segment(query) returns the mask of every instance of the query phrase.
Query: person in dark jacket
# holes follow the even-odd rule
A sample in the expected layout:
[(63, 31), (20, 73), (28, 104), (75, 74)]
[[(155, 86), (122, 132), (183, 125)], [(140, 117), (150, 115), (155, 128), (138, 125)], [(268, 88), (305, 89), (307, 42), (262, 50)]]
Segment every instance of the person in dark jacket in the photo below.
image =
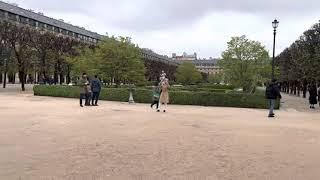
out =
[(279, 97), (281, 99), (282, 97), (280, 93), (280, 91), (275, 79), (273, 79), (271, 83), (270, 83), (266, 89), (266, 99), (268, 100), (269, 108), (269, 113), (268, 117), (273, 117), (275, 116), (274, 111), (275, 106), (276, 102), (276, 101)]
[(160, 83), (156, 82), (153, 88), (153, 95), (152, 93), (153, 99), (153, 104), (152, 102), (151, 107), (152, 109), (155, 104), (157, 109), (158, 109), (159, 105), (160, 90), (159, 84)]
[(315, 106), (314, 105), (318, 103), (317, 100), (317, 98), (318, 94), (316, 85), (313, 81), (310, 85), (308, 91), (309, 89), (309, 99), (310, 107), (311, 109), (315, 109)]
[(95, 77), (91, 82), (92, 98), (92, 105), (94, 106), (98, 106), (98, 102), (102, 86), (101, 81), (99, 80), (97, 75), (95, 75)]

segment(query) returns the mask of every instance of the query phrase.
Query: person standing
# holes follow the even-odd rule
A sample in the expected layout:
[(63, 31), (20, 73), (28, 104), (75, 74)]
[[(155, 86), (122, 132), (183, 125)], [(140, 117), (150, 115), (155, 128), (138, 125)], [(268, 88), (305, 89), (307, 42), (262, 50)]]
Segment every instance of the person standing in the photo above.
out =
[(82, 77), (79, 80), (78, 84), (80, 88), (80, 107), (83, 107), (83, 99), (85, 99), (87, 103), (87, 77), (86, 73), (83, 73)]
[(266, 99), (268, 100), (269, 108), (269, 113), (268, 117), (272, 118), (273, 117), (275, 116), (274, 112), (275, 104), (276, 106), (276, 101), (279, 97), (281, 99), (282, 97), (280, 93), (279, 87), (278, 87), (276, 82), (277, 82), (274, 78), (271, 83), (270, 83), (266, 89)]
[(97, 75), (96, 74), (94, 78), (91, 82), (92, 98), (92, 106), (98, 106), (98, 102), (102, 86), (101, 81), (99, 80)]
[(318, 103), (317, 100), (317, 96), (318, 96), (317, 92), (317, 88), (315, 83), (313, 82), (312, 82), (309, 87), (309, 97), (310, 109), (315, 109), (315, 106), (314, 105)]
[(90, 81), (89, 77), (87, 77), (86, 88), (86, 99), (85, 106), (90, 106), (91, 104), (90, 105), (92, 97), (92, 92), (91, 88)]
[(166, 112), (167, 108), (167, 104), (169, 103), (169, 90), (170, 84), (169, 86), (169, 81), (167, 78), (165, 79), (161, 82), (161, 87), (160, 85), (161, 91), (160, 97), (159, 100), (159, 104), (157, 112), (160, 112), (161, 110), (162, 105), (164, 106), (163, 108), (163, 112)]
[(151, 107), (152, 109), (155, 104), (158, 110), (159, 105), (159, 101), (160, 93), (159, 83), (157, 81), (153, 87), (153, 104), (152, 102)]

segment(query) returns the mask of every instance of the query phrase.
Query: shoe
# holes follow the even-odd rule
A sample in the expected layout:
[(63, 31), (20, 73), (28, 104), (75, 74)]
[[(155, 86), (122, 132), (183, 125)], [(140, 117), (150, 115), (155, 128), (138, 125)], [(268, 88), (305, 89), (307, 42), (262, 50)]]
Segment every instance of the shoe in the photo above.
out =
[(160, 112), (160, 110), (157, 110), (157, 112)]
[(167, 110), (162, 111), (165, 113), (166, 111)]
[(82, 103), (80, 106), (81, 107), (83, 107)]
[(271, 114), (267, 117), (272, 118), (276, 116)]
[(93, 105), (96, 106), (100, 106), (97, 104)]

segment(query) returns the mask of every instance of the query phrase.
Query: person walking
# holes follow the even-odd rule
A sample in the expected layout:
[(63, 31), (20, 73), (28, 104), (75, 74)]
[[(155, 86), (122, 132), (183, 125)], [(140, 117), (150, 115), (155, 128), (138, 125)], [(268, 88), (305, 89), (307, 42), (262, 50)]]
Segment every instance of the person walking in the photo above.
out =
[(166, 112), (167, 108), (167, 104), (169, 103), (169, 90), (170, 84), (169, 86), (169, 81), (167, 78), (165, 79), (161, 82), (161, 87), (160, 85), (161, 91), (161, 92), (159, 100), (159, 104), (157, 112), (160, 112), (161, 110), (162, 105), (163, 107), (163, 112)]
[(270, 83), (266, 89), (266, 98), (268, 101), (269, 109), (269, 113), (268, 117), (272, 118), (273, 117), (275, 116), (274, 111), (275, 106), (276, 102), (276, 101), (279, 97), (281, 99), (282, 97), (280, 92), (279, 87), (278, 87), (276, 82), (277, 82), (274, 78), (271, 83)]
[(96, 74), (94, 78), (91, 82), (92, 98), (92, 106), (98, 106), (98, 102), (100, 94), (102, 88), (102, 84), (100, 80), (99, 80), (97, 75)]
[(315, 109), (315, 106), (314, 105), (318, 103), (317, 100), (317, 98), (318, 94), (316, 85), (313, 81), (309, 86), (309, 97), (310, 109)]
[(156, 105), (157, 109), (159, 108), (159, 104), (160, 92), (159, 84), (157, 81), (153, 87), (153, 104), (152, 102), (151, 107), (153, 110), (153, 106)]
[(86, 100), (85, 104), (87, 102), (87, 86), (88, 82), (87, 81), (87, 77), (86, 73), (83, 73), (82, 77), (79, 80), (78, 84), (80, 88), (80, 107), (83, 107), (83, 99), (85, 99)]

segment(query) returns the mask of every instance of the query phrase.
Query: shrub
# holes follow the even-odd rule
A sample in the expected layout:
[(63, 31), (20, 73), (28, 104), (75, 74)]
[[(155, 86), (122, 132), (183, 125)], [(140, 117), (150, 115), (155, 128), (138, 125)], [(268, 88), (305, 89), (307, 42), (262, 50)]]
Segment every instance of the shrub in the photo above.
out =
[[(253, 108), (267, 108), (267, 103), (264, 96), (254, 94), (236, 93), (229, 92), (229, 93), (214, 92), (210, 92), (202, 91), (198, 92), (188, 91), (177, 90), (173, 91), (170, 91), (170, 104), (189, 105), (212, 106), (230, 107)], [(65, 97), (70, 98), (79, 98), (79, 87), (71, 86), (54, 86), (38, 85), (34, 87), (34, 95), (41, 96)], [(101, 93), (100, 99), (105, 100), (114, 101), (127, 102), (129, 98), (129, 88), (104, 88)], [(133, 94), (135, 102), (140, 103), (150, 103), (152, 100), (152, 90), (140, 88), (133, 89)], [(279, 107), (279, 101), (278, 104)]]
[(232, 85), (226, 85), (218, 84), (204, 83), (205, 84), (200, 84), (197, 86), (204, 88), (219, 89), (225, 89), (232, 90), (236, 88)]

